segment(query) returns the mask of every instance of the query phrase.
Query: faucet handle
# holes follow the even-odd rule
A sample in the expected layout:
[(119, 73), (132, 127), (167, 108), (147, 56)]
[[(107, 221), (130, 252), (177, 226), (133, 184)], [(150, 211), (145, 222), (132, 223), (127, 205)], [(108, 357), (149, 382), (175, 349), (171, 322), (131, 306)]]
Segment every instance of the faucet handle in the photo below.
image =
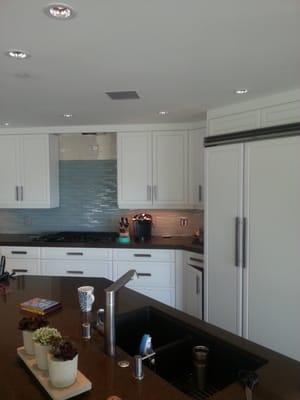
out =
[(105, 310), (103, 308), (99, 308), (97, 311), (97, 317), (96, 326), (98, 330), (99, 330), (101, 334), (104, 334), (104, 320)]

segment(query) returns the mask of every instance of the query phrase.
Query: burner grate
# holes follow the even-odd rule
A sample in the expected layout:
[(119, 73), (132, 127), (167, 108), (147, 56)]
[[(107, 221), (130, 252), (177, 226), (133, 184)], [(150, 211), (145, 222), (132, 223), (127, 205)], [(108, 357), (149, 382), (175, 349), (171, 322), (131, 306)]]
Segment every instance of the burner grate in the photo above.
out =
[(188, 374), (182, 376), (175, 381), (171, 383), (179, 390), (183, 392), (192, 398), (196, 400), (206, 400), (210, 398), (212, 396), (220, 390), (210, 384), (207, 385), (204, 390), (200, 390), (196, 388), (194, 381), (193, 375), (192, 374)]

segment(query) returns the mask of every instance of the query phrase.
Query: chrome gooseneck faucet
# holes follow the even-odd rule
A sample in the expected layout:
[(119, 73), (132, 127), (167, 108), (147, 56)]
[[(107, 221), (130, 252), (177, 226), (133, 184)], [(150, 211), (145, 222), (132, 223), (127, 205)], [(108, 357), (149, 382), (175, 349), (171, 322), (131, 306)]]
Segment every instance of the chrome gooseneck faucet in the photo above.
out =
[[(105, 310), (99, 308), (97, 318), (97, 326), (100, 332), (104, 334), (104, 340), (105, 350), (106, 354), (113, 357), (115, 356), (116, 338), (115, 315), (115, 296), (118, 291), (127, 284), (130, 280), (139, 278), (136, 270), (131, 269), (111, 285), (105, 289), (105, 300), (106, 298)], [(103, 313), (104, 315), (104, 323), (103, 320)]]

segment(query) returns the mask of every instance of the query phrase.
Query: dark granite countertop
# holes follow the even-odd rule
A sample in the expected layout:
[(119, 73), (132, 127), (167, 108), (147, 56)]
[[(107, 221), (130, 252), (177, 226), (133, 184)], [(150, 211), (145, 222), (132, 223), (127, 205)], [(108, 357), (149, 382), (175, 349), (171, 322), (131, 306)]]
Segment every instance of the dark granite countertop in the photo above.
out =
[(133, 248), (156, 249), (164, 249), (185, 250), (198, 253), (203, 255), (203, 246), (192, 237), (173, 237), (169, 238), (157, 237), (153, 237), (150, 241), (144, 242), (132, 242), (128, 244), (121, 244), (116, 241), (92, 242), (47, 242), (39, 240), (34, 240), (40, 235), (36, 234), (0, 234), (0, 246), (24, 246), (47, 247), (79, 247), (102, 248)]
[[(2, 286), (0, 294), (0, 315), (6, 320), (1, 324), (0, 337), (0, 376), (1, 398), (8, 400), (40, 400), (49, 398), (23, 364), (17, 357), (16, 348), (22, 344), (21, 332), (16, 328), (22, 315), (18, 308), (19, 303), (35, 296), (53, 299), (61, 301), (63, 308), (59, 311), (49, 315), (49, 322), (76, 343), (79, 353), (79, 370), (91, 380), (93, 387), (91, 391), (77, 397), (78, 399), (95, 400), (105, 400), (112, 395), (118, 396), (123, 400), (189, 400), (187, 396), (145, 367), (145, 378), (141, 381), (135, 380), (132, 375), (132, 358), (118, 348), (115, 360), (104, 354), (103, 338), (94, 330), (91, 340), (86, 341), (81, 336), (81, 324), (86, 318), (95, 319), (95, 310), (104, 305), (104, 288), (109, 285), (110, 281), (100, 278), (40, 277), (20, 276), (10, 282), (6, 290)], [(117, 312), (121, 314), (147, 306), (151, 306), (189, 326), (204, 337), (210, 338), (218, 344), (226, 344), (227, 350), (228, 363), (231, 362), (231, 345), (243, 354), (247, 353), (266, 361), (257, 371), (259, 383), (255, 389), (254, 400), (300, 400), (300, 363), (229, 333), (135, 292), (127, 288), (120, 290), (118, 299)], [(77, 288), (83, 285), (94, 285), (96, 299), (93, 310), (89, 315), (83, 315), (79, 309), (77, 294)], [(235, 383), (233, 378), (233, 383), (209, 398), (213, 400), (245, 400), (245, 393), (240, 383)], [(130, 368), (119, 368), (117, 360), (128, 360), (131, 364)], [(222, 378), (222, 368), (218, 372)]]

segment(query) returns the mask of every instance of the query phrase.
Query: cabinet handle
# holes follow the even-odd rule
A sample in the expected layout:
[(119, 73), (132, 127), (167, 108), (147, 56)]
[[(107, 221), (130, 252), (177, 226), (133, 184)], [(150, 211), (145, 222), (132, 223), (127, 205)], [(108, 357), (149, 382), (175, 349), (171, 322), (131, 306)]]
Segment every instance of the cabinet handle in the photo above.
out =
[(18, 186), (15, 187), (15, 191), (16, 201), (20, 200), (19, 199), (19, 193)]
[(245, 268), (246, 268), (246, 265), (247, 249), (246, 237), (247, 233), (247, 219), (245, 218), (243, 218), (243, 245), (242, 252), (243, 250), (242, 259), (242, 267)]
[(151, 201), (152, 199), (152, 189), (151, 185), (147, 185), (147, 201)]
[(11, 254), (23, 254), (21, 255), (27, 254), (27, 251), (11, 251)]
[(153, 275), (150, 273), (137, 273), (137, 276), (140, 277), (150, 277)]
[(85, 273), (82, 271), (77, 271), (69, 270), (67, 271), (66, 272), (66, 273), (71, 274), (76, 274), (81, 275)]
[(27, 273), (28, 271), (28, 269), (13, 269), (13, 271), (12, 269), (13, 273)]
[(200, 281), (199, 276), (196, 276), (196, 294), (199, 294), (200, 292)]
[(241, 218), (237, 217), (235, 219), (235, 266), (237, 267), (241, 266), (239, 265), (240, 255), (240, 219)]
[(83, 256), (83, 252), (67, 252), (66, 255), (73, 256)]
[(200, 184), (198, 187), (198, 198), (199, 202), (202, 202), (202, 187)]
[(23, 186), (20, 186), (21, 196), (20, 200), (23, 201), (23, 196), (24, 198), (23, 193), (24, 195), (23, 191), (24, 192), (23, 190)]
[(203, 260), (197, 258), (191, 257), (190, 256), (189, 260), (201, 263), (203, 264)]
[(134, 257), (148, 257), (149, 258), (153, 256), (150, 254), (134, 254)]

